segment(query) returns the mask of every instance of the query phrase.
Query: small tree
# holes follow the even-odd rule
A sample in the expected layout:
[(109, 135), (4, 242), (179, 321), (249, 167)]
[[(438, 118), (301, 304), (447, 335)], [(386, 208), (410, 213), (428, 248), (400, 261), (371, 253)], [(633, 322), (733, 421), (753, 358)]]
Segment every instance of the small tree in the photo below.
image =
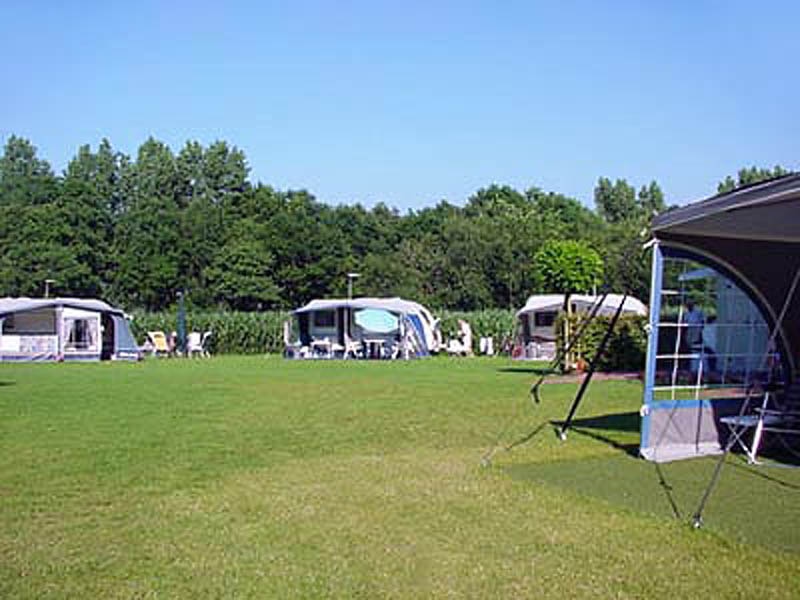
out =
[(601, 280), (603, 273), (603, 263), (598, 253), (587, 245), (581, 242), (571, 240), (547, 241), (534, 256), (534, 277), (537, 288), (546, 293), (561, 293), (568, 295), (581, 292), (590, 292)]
[[(564, 311), (570, 315), (570, 294), (590, 291), (600, 282), (603, 272), (603, 261), (595, 250), (583, 243), (571, 240), (548, 241), (534, 256), (534, 276), (537, 289), (543, 292), (564, 293)], [(563, 332), (565, 347), (569, 339), (569, 318), (563, 319), (564, 327)], [(569, 357), (565, 357), (564, 369), (572, 362)]]

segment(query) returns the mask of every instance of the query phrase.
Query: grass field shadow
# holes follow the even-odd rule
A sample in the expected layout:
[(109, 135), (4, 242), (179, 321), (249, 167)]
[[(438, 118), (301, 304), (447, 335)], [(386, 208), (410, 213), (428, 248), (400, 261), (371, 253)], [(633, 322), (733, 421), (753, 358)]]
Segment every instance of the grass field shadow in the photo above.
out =
[[(687, 527), (710, 480), (717, 459), (708, 458), (662, 464), (652, 463), (624, 454), (610, 456), (508, 466), (507, 471), (512, 479), (553, 486), (637, 512), (664, 519), (685, 521)], [(704, 512), (705, 528), (731, 535), (740, 541), (800, 554), (800, 538), (788, 524), (796, 523), (800, 517), (800, 469), (768, 469), (747, 465), (738, 457), (729, 457), (717, 486)]]
[(498, 372), (505, 373), (525, 374), (532, 375), (548, 375), (557, 374), (556, 371), (546, 366), (514, 366), (512, 367), (503, 367), (498, 369)]
[[(623, 435), (640, 431), (640, 418), (638, 412), (615, 413), (578, 419), (573, 419), (569, 432), (585, 436), (608, 445), (630, 456), (638, 457), (639, 444), (635, 442), (628, 442), (629, 435)], [(555, 428), (560, 429), (565, 421), (550, 421)], [(615, 436), (614, 432), (622, 433), (622, 436)]]

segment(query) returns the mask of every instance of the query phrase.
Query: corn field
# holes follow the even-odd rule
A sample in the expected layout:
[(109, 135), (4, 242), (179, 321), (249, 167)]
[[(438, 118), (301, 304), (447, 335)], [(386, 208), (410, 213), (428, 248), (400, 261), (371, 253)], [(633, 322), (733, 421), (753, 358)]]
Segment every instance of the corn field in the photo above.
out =
[[(291, 314), (283, 311), (255, 312), (237, 312), (229, 311), (207, 312), (186, 310), (187, 331), (213, 331), (207, 344), (211, 354), (242, 354), (281, 353), (283, 349), (282, 325)], [(442, 333), (445, 340), (456, 335), (458, 319), (464, 319), (472, 326), (475, 348), (480, 338), (491, 336), (495, 341), (495, 348), (499, 349), (503, 340), (510, 339), (514, 331), (514, 312), (510, 310), (485, 310), (471, 312), (433, 311), (441, 320)], [(134, 312), (131, 326), (137, 342), (143, 345), (148, 331), (160, 331), (169, 332), (177, 330), (177, 313), (172, 312)]]
[[(283, 351), (282, 325), (290, 313), (276, 311), (266, 312), (195, 312), (186, 310), (186, 331), (212, 332), (206, 346), (212, 354), (245, 354), (278, 353)], [(173, 312), (164, 312), (148, 313), (138, 312), (133, 314), (132, 329), (135, 338), (140, 345), (145, 342), (147, 331), (160, 331), (169, 332), (177, 330), (177, 314)]]
[(480, 337), (493, 337), (496, 351), (502, 348), (505, 342), (512, 340), (515, 332), (515, 311), (506, 309), (489, 309), (478, 311), (465, 312), (453, 311), (441, 311), (434, 313), (441, 318), (441, 329), (444, 340), (455, 337), (458, 327), (458, 320), (462, 319), (470, 324), (473, 334), (474, 351), (477, 351), (477, 345)]

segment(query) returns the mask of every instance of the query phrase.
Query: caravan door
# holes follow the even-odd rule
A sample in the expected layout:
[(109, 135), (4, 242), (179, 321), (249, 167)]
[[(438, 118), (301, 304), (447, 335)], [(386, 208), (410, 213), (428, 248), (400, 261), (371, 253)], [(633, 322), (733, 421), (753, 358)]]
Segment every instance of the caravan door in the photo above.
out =
[(65, 307), (62, 311), (62, 338), (64, 360), (96, 360), (100, 358), (100, 349), (101, 345), (100, 334), (100, 313)]

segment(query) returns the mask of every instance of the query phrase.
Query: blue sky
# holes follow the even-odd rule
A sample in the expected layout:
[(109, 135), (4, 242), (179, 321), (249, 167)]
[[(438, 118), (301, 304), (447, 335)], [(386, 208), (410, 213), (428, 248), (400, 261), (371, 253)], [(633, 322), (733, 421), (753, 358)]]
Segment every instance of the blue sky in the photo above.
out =
[(281, 188), (305, 188), (328, 203), (384, 202), (402, 209), (428, 207), (442, 198), (461, 205), (476, 189), (496, 182), (522, 189), (535, 186), (572, 195), (590, 206), (597, 177), (624, 178), (638, 187), (656, 178), (670, 202), (679, 204), (713, 193), (719, 180), (746, 165), (800, 167), (800, 79), (798, 75), (800, 4), (793, 2), (426, 2), (197, 2), (5, 2), (0, 28), (5, 53), (0, 68), (0, 139), (13, 133), (29, 138), (59, 172), (81, 145), (108, 137), (116, 149), (132, 155), (149, 135), (167, 142), (177, 152), (188, 138), (207, 144), (220, 138), (243, 149), (249, 159), (251, 178)]

